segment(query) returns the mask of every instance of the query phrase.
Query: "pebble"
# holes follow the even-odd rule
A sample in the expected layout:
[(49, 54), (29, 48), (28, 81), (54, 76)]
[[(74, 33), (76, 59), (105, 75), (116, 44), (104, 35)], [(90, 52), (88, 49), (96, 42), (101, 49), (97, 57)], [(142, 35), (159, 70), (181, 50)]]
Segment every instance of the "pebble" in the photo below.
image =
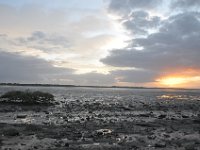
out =
[(19, 114), (21, 115), (17, 115), (16, 118), (20, 119), (24, 119), (28, 116), (25, 114)]
[(159, 114), (158, 119), (162, 119), (166, 118), (167, 115), (166, 115), (162, 114), (164, 115), (160, 115)]
[(162, 148), (166, 147), (166, 143), (164, 142), (158, 142), (160, 143), (156, 143), (155, 146), (157, 148)]

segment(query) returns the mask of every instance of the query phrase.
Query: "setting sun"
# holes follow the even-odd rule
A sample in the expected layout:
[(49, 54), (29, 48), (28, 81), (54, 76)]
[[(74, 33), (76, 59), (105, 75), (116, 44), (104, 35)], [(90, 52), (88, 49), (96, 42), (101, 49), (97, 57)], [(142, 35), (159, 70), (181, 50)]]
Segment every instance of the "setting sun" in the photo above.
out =
[(198, 76), (169, 76), (167, 77), (163, 77), (157, 80), (156, 80), (159, 84), (160, 85), (172, 87), (183, 87), (187, 85), (187, 86), (191, 86), (192, 84), (199, 83), (200, 81), (200, 77)]
[(160, 84), (170, 86), (174, 86), (186, 83), (189, 81), (185, 78), (181, 77), (169, 77), (167, 78), (159, 79), (158, 82), (159, 80)]

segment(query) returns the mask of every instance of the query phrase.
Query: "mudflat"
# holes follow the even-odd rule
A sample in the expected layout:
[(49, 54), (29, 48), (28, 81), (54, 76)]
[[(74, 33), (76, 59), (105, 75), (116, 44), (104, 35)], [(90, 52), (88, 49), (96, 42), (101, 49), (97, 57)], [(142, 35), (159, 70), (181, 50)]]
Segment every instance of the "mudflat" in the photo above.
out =
[[(73, 150), (77, 149), (90, 150), (130, 150), (128, 149), (139, 150), (163, 149), (170, 150), (200, 150), (200, 91), (196, 90), (180, 90), (126, 89), (83, 88), (45, 87), (46, 88), (29, 87), (29, 90), (38, 90), (51, 93), (55, 96), (56, 104), (48, 106), (42, 105), (29, 105), (0, 103), (0, 149), (5, 150), (33, 150), (37, 149), (44, 150)], [(16, 89), (16, 87), (0, 87), (0, 94)], [(18, 90), (26, 90), (28, 87), (18, 87)]]

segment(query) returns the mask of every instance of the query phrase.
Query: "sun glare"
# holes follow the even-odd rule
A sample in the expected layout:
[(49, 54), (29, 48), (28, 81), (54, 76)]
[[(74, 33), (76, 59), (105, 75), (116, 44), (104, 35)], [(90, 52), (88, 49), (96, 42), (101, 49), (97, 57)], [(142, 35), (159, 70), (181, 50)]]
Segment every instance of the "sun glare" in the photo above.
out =
[(187, 83), (187, 79), (186, 79), (182, 77), (167, 77), (169, 78), (165, 78), (158, 80), (160, 84), (170, 86), (175, 86), (180, 85), (186, 83)]

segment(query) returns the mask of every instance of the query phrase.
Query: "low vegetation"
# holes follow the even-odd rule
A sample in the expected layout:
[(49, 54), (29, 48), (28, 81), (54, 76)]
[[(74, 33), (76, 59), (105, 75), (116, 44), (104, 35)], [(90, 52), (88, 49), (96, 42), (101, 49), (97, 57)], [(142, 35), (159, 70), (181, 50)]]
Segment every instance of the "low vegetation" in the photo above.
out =
[(14, 103), (31, 104), (53, 104), (54, 100), (54, 96), (52, 94), (38, 91), (33, 92), (29, 91), (11, 91), (9, 92), (8, 92), (4, 94), (0, 97), (0, 102), (9, 103)]

